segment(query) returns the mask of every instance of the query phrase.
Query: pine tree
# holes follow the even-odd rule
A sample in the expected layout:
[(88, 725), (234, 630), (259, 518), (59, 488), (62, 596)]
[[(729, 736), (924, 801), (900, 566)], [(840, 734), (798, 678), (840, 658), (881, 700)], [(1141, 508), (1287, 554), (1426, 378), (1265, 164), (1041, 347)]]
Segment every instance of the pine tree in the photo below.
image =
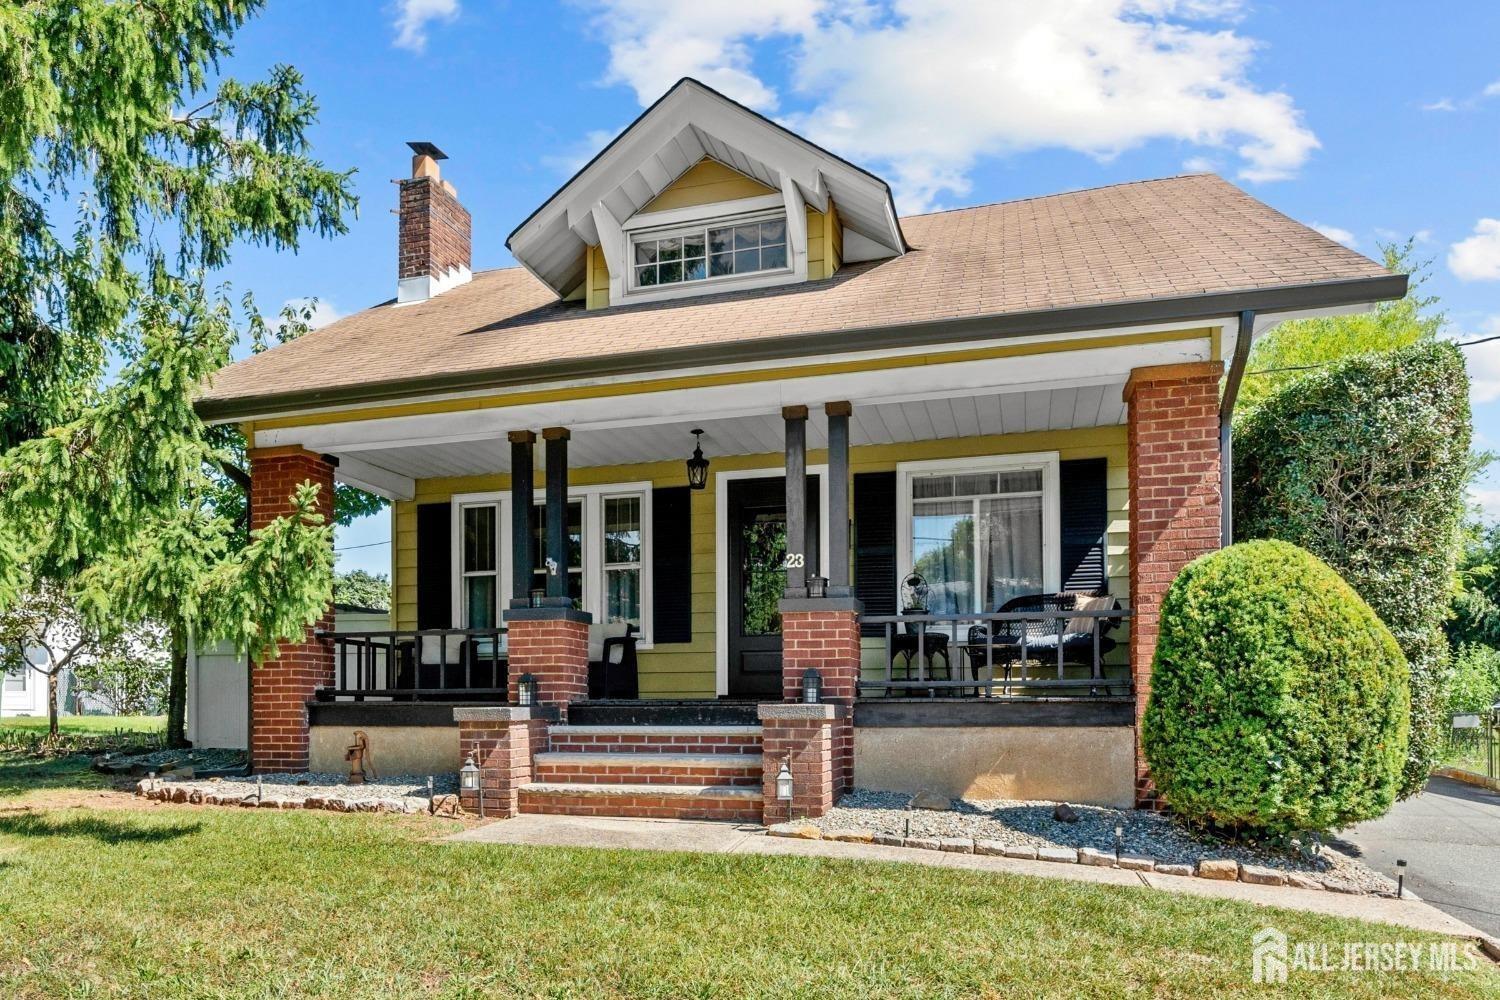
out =
[[(247, 531), (235, 432), (205, 427), (191, 408), (197, 387), (228, 360), (237, 332), (235, 305), (218, 277), (236, 244), (295, 251), (305, 235), (339, 235), (355, 206), (349, 173), (330, 170), (309, 155), (306, 136), (317, 109), (294, 68), (277, 65), (262, 80), (246, 83), (219, 74), (234, 33), (264, 5), (258, 0), (77, 0), (71, 3), (23, 2), (0, 6), (0, 550), (0, 614), (43, 588), (58, 591), (103, 638), (148, 619), (168, 627), (179, 655), (188, 636), (230, 639), (260, 657), (318, 616), (331, 595), (331, 527), (318, 512), (315, 488), (305, 485), (291, 498), (292, 512), (255, 533)], [(104, 380), (111, 356), (124, 362), (117, 380)], [(355, 497), (343, 506), (366, 510), (374, 501)], [(260, 315), (246, 302), (253, 330)], [(174, 721), (181, 733), (180, 697)]]

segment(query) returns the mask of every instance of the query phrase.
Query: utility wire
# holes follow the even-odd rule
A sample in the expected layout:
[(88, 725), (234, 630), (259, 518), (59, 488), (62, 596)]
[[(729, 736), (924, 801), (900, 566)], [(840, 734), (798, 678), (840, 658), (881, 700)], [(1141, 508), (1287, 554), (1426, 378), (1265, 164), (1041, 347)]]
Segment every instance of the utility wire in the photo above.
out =
[[(1247, 371), (1245, 375), (1260, 375), (1294, 371), (1313, 370), (1328, 366), (1334, 362), (1327, 362), (1315, 364), (1272, 368), (1251, 371)], [(1500, 340), (1500, 334), (1496, 334), (1461, 342), (1455, 342), (1458, 347), (1463, 348)]]

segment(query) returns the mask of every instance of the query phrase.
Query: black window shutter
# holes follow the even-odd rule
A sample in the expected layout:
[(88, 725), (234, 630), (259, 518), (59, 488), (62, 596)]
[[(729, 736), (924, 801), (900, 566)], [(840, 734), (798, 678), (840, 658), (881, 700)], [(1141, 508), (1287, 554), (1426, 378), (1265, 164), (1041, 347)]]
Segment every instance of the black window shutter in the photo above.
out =
[[(865, 615), (891, 615), (897, 613), (897, 573), (896, 472), (857, 473), (853, 478), (853, 510), (854, 584), (856, 597), (862, 602)], [(866, 625), (861, 629), (864, 635), (884, 635), (884, 625)]]
[(655, 488), (652, 493), (653, 597), (653, 643), (683, 643), (692, 641), (692, 548), (691, 491), (687, 486)]
[(1059, 464), (1061, 558), (1062, 588), (1066, 591), (1107, 591), (1105, 548), (1108, 515), (1107, 480), (1107, 459), (1098, 458), (1064, 461)]
[(417, 508), (417, 566), (416, 570), (417, 598), (416, 628), (421, 629), (447, 628), (452, 626), (452, 571), (451, 507), (445, 502), (421, 504)]

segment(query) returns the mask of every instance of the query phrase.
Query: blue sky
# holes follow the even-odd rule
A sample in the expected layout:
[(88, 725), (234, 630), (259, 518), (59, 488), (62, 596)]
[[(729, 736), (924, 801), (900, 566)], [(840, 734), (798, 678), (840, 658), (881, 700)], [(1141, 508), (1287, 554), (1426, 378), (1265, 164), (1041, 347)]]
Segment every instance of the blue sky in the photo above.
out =
[[(1217, 171), (1273, 206), (1370, 255), (1381, 241), (1414, 236), (1433, 273), (1428, 288), (1442, 297), (1455, 338), (1500, 331), (1500, 3), (1453, 0), (1429, 7), (1385, 0), (1256, 3), (1234, 0), (756, 0), (580, 0), (560, 4), (498, 0), (319, 0), (314, 4), (272, 0), (266, 13), (243, 29), (226, 72), (252, 79), (280, 61), (299, 67), (322, 106), (314, 150), (327, 165), (354, 169), (361, 214), (342, 239), (309, 242), (298, 256), (243, 249), (227, 277), (267, 307), (314, 295), (324, 320), (386, 300), (395, 290), (395, 179), (410, 168), (406, 139), (433, 140), (450, 155), (443, 169), (474, 216), (474, 269), (509, 266), (504, 237), (578, 166), (681, 75), (695, 75), (891, 180), (903, 213), (976, 204), (1198, 170)], [(1474, 383), (1475, 424), (1481, 445), (1500, 449), (1500, 344), (1466, 350)], [(389, 521), (382, 515), (340, 532), (340, 568), (389, 569)], [(1492, 476), (1475, 497), (1500, 515), (1500, 476)]]

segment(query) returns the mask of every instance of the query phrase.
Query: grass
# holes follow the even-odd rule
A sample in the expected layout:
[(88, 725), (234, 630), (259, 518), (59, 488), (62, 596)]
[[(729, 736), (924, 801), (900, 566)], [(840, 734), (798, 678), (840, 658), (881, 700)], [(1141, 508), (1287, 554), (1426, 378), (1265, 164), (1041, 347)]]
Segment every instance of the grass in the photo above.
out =
[[(119, 716), (60, 716), (58, 732), (85, 735), (112, 734), (117, 731), (154, 734), (165, 732), (165, 716)], [(0, 730), (47, 731), (49, 718), (42, 716), (6, 717), (0, 720)]]
[[(1441, 941), (1401, 929), (1166, 893), (980, 873), (816, 859), (687, 855), (444, 844), (435, 840), (458, 824), (416, 818), (155, 805), (67, 786), (64, 764), (49, 761), (40, 777), (53, 787), (18, 791), (34, 764), (0, 754), (0, 920), (8, 944), (0, 958), (0, 997), (87, 997), (710, 997), (1210, 996), (1265, 993), (1250, 981), (1250, 934), (1271, 923), (1299, 941)], [(1286, 991), (1305, 996), (1500, 996), (1500, 977), (1487, 967), (1452, 975), (1294, 974)]]

